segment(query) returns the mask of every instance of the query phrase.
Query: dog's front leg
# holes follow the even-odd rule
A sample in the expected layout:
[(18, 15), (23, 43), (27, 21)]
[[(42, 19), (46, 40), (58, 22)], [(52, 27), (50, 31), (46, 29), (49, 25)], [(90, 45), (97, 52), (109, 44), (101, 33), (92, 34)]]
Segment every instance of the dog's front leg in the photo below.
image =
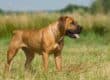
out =
[(47, 71), (48, 69), (48, 58), (49, 54), (47, 52), (43, 52), (42, 59), (43, 59), (43, 63), (44, 71)]
[(55, 62), (57, 71), (61, 71), (62, 69), (62, 61), (61, 52), (58, 52), (54, 53)]

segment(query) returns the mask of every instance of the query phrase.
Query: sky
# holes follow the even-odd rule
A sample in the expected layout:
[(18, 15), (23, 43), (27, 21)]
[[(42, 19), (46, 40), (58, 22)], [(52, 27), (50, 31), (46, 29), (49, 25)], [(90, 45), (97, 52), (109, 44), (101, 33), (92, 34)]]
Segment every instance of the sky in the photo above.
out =
[(0, 8), (6, 11), (8, 10), (9, 12), (9, 10), (14, 11), (35, 11), (50, 10), (56, 10), (64, 8), (66, 5), (70, 4), (74, 4), (86, 6), (92, 5), (91, 4), (93, 0), (0, 0)]

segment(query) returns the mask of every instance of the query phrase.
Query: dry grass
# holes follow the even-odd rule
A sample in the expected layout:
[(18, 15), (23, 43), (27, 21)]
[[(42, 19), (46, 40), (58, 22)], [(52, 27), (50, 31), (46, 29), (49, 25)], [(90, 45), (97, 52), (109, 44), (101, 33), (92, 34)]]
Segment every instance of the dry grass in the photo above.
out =
[[(59, 16), (60, 16), (63, 14), (56, 13), (43, 13), (29, 14), (23, 13), (25, 14), (20, 14), (18, 15), (14, 14), (8, 15), (4, 15), (0, 16), (0, 36), (5, 36), (9, 34), (11, 34), (11, 32), (15, 29), (19, 29), (30, 28), (28, 29), (32, 28), (30, 29), (35, 28), (39, 28), (47, 26), (49, 26), (47, 25), (57, 20)], [(101, 14), (91, 15), (87, 13), (86, 13), (82, 15), (77, 13), (72, 13), (74, 14), (64, 14), (63, 15), (67, 15), (75, 17), (75, 20), (77, 20), (79, 24), (83, 26), (83, 31), (84, 29), (87, 33), (88, 32), (92, 31), (100, 35), (102, 35), (107, 32), (109, 32), (110, 28), (110, 21), (109, 23), (110, 19), (110, 14), (104, 15), (106, 14)]]
[[(88, 45), (87, 39), (86, 42), (82, 40), (80, 43), (80, 40), (74, 40), (67, 38), (65, 40), (65, 46), (62, 53), (63, 61), (63, 71), (58, 73), (58, 72), (55, 71), (55, 68), (53, 54), (49, 59), (49, 71), (46, 73), (43, 72), (42, 67), (42, 61), (41, 56), (37, 55), (36, 56), (32, 63), (33, 69), (29, 72), (25, 72), (24, 69), (25, 57), (22, 51), (20, 50), (16, 57), (14, 58), (12, 67), (11, 74), (7, 77), (5, 78), (8, 80), (109, 80), (110, 78), (109, 74), (110, 72), (109, 66), (110, 68), (109, 62), (110, 60), (109, 55), (110, 45), (106, 45), (94, 42), (95, 41), (90, 41)], [(0, 40), (0, 79), (2, 80), (4, 79), (3, 75), (4, 77), (3, 69), (4, 71), (4, 65), (6, 61), (6, 55), (7, 47), (9, 39), (8, 39), (4, 38), (6, 39)], [(81, 39), (85, 37), (83, 35)]]

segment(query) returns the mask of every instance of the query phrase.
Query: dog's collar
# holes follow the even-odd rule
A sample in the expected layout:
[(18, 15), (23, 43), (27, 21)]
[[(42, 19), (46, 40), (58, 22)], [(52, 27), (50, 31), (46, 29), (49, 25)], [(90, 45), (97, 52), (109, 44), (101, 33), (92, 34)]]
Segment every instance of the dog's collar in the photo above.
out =
[(64, 36), (62, 36), (59, 40), (58, 42), (61, 42), (64, 38)]

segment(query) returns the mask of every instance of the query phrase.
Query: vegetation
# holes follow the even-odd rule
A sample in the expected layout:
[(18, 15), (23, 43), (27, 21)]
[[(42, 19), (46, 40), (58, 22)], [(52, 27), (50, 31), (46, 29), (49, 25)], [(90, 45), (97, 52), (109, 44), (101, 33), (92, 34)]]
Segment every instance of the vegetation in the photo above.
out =
[[(49, 61), (49, 71), (46, 73), (43, 72), (42, 67), (42, 60), (41, 56), (37, 55), (32, 63), (32, 65), (33, 69), (29, 72), (24, 72), (24, 68), (25, 56), (23, 52), (21, 51), (19, 51), (19, 53), (14, 59), (12, 67), (11, 74), (7, 77), (5, 78), (8, 80), (78, 80), (82, 79), (87, 80), (109, 80), (110, 78), (109, 74), (110, 72), (109, 67), (110, 69), (110, 62), (109, 64), (110, 58), (109, 50), (110, 45), (106, 44), (108, 45), (103, 44), (103, 39), (102, 39), (94, 34), (89, 34), (86, 36), (81, 35), (81, 38), (78, 40), (71, 39), (67, 37), (65, 39), (65, 45), (62, 53), (63, 61), (63, 71), (58, 73), (58, 72), (55, 71), (55, 68), (53, 55), (50, 56)], [(4, 38), (0, 40), (0, 47), (0, 79), (3, 80), (4, 80), (4, 77), (2, 76), (6, 75), (3, 73), (4, 67), (4, 65), (6, 61), (6, 56), (7, 46), (9, 42), (9, 40), (8, 38)]]
[(1, 8), (0, 10), (0, 14), (3, 14), (4, 12)]
[[(59, 13), (45, 13), (41, 15), (41, 13), (39, 14), (26, 14), (14, 15), (16, 14), (8, 15), (0, 16), (0, 38), (2, 38), (2, 37), (11, 35), (12, 31), (16, 29), (28, 29), (26, 28), (30, 29), (35, 28), (35, 29), (45, 27), (49, 25), (51, 23), (57, 20), (59, 16), (63, 15)], [(89, 33), (87, 32), (92, 32), (96, 34), (97, 35), (103, 36), (109, 32), (110, 30), (110, 26), (109, 28), (110, 22), (109, 23), (110, 19), (109, 20), (110, 15), (108, 13), (107, 15), (101, 14), (91, 15), (87, 13), (86, 13), (82, 15), (78, 13), (75, 13), (71, 14), (68, 13), (64, 15), (69, 15), (75, 17), (76, 21), (81, 25), (83, 26), (83, 28), (84, 32)]]
[(60, 11), (61, 13), (68, 12), (74, 12), (78, 11), (79, 13), (79, 11), (84, 12), (89, 10), (89, 8), (87, 7), (74, 5), (72, 4), (67, 5), (63, 10), (62, 8)]
[(93, 14), (100, 13), (105, 13), (106, 14), (110, 12), (110, 0), (105, 0), (107, 1), (103, 0), (93, 0), (93, 2), (90, 6), (86, 7), (88, 6), (81, 6), (72, 4), (68, 4), (65, 8), (61, 9), (60, 12), (77, 12), (81, 13), (88, 12)]
[(102, 13), (106, 13), (110, 12), (110, 0), (105, 0), (107, 1), (103, 0), (98, 0), (94, 1), (95, 2), (91, 5), (91, 9), (92, 13), (100, 13), (98, 12)]

